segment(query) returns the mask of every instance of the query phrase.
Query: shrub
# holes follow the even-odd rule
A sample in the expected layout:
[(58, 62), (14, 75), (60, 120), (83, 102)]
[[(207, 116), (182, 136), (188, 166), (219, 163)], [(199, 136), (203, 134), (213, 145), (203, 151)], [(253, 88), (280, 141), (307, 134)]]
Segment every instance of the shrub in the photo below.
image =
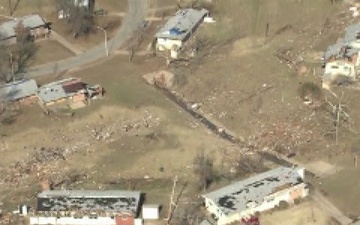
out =
[(302, 84), (299, 89), (299, 95), (302, 100), (306, 101), (317, 102), (321, 100), (322, 98), (322, 91), (318, 84), (317, 84), (313, 82), (306, 82)]

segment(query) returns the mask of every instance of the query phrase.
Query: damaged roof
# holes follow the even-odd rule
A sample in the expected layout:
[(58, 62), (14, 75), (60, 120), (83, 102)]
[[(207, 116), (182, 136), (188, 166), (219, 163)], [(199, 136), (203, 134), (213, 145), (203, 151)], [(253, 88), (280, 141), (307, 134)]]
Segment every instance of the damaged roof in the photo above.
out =
[[(324, 54), (324, 58), (327, 62), (330, 58), (334, 56), (337, 58), (341, 58), (344, 56), (348, 56), (348, 57), (359, 51), (360, 49), (357, 48), (351, 45), (351, 44), (359, 39), (360, 35), (359, 36), (360, 30), (360, 23), (356, 24), (353, 24), (346, 28), (345, 32), (344, 39), (340, 42), (328, 47)], [(343, 49), (347, 49), (345, 54), (342, 53)]]
[(12, 20), (4, 22), (5, 23), (0, 24), (0, 38), (4, 40), (16, 36), (15, 29), (19, 22), (23, 22), (24, 27), (27, 28), (32, 29), (46, 25), (46, 23), (42, 18), (41, 16), (37, 15), (27, 15), (27, 16), (16, 18)]
[(30, 96), (35, 95), (38, 88), (36, 81), (32, 79), (28, 80), (22, 80), (10, 83), (0, 87), (0, 97), (1, 101), (14, 101), (22, 99)]
[(62, 80), (46, 84), (42, 86), (38, 89), (37, 94), (39, 98), (42, 103), (47, 103), (51, 102), (65, 98), (67, 98), (73, 95), (79, 91), (84, 90), (86, 86), (82, 83), (80, 79), (76, 78), (68, 78)]
[(176, 40), (183, 40), (187, 37), (189, 33), (193, 31), (199, 23), (209, 12), (209, 11), (205, 9), (199, 10), (198, 10), (190, 8), (186, 9), (181, 9), (176, 12), (175, 16), (171, 17), (166, 23), (158, 32), (155, 36), (158, 38), (166, 38)]
[(303, 183), (303, 178), (300, 171), (304, 169), (298, 168), (279, 167), (277, 168), (257, 175), (222, 188), (207, 194), (204, 194), (203, 197), (212, 200), (223, 213), (227, 215), (238, 212), (248, 209), (247, 204), (251, 203), (257, 205), (262, 203), (265, 197), (275, 192), (277, 188), (283, 187), (285, 185), (295, 185)]
[(103, 211), (115, 213), (129, 212), (135, 215), (137, 213), (141, 193), (136, 191), (108, 190), (47, 190), (38, 194), (37, 205), (37, 211), (71, 211), (75, 210), (88, 211)]

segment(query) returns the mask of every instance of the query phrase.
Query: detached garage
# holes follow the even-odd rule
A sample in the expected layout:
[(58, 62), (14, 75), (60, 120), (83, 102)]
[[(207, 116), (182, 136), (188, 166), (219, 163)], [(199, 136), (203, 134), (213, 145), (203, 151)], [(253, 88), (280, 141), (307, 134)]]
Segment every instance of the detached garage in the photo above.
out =
[(142, 218), (145, 220), (155, 220), (159, 219), (159, 215), (160, 207), (159, 205), (143, 205), (142, 210)]

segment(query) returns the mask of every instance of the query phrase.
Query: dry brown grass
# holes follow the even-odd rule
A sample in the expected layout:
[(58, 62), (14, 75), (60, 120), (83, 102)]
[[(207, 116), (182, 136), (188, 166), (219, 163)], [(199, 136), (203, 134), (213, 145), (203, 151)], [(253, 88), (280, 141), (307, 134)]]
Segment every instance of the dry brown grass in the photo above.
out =
[(316, 205), (316, 203), (309, 202), (305, 202), (305, 203), (295, 206), (289, 208), (289, 209), (273, 212), (272, 214), (266, 213), (265, 215), (261, 215), (260, 220), (261, 224), (276, 225), (290, 225), (288, 224), (297, 225), (328, 225), (329, 217), (320, 209)]
[(50, 40), (42, 40), (44, 41), (37, 42), (36, 45), (38, 49), (35, 56), (34, 60), (31, 62), (30, 66), (34, 66), (44, 64), (50, 62), (61, 60), (75, 55), (69, 50), (56, 41)]

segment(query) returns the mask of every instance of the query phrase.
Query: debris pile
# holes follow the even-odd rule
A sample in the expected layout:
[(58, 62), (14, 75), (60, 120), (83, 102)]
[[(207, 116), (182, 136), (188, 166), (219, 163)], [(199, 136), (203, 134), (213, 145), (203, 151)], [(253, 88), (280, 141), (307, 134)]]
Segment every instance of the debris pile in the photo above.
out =
[(314, 132), (306, 127), (299, 124), (283, 122), (279, 123), (273, 124), (267, 128), (261, 129), (258, 133), (254, 135), (249, 138), (249, 144), (254, 146), (258, 149), (267, 152), (271, 152), (277, 154), (287, 155), (292, 153), (296, 151), (297, 147), (303, 144), (311, 141), (314, 136)]
[(157, 71), (143, 75), (143, 77), (148, 83), (152, 85), (156, 85), (163, 88), (171, 88), (174, 82), (174, 74), (171, 73), (167, 71), (161, 70), (162, 71)]
[(279, 59), (281, 63), (285, 63), (289, 68), (295, 70), (295, 71), (299, 71), (303, 65), (303, 58), (294, 52), (293, 49), (279, 49), (274, 55), (275, 57)]

